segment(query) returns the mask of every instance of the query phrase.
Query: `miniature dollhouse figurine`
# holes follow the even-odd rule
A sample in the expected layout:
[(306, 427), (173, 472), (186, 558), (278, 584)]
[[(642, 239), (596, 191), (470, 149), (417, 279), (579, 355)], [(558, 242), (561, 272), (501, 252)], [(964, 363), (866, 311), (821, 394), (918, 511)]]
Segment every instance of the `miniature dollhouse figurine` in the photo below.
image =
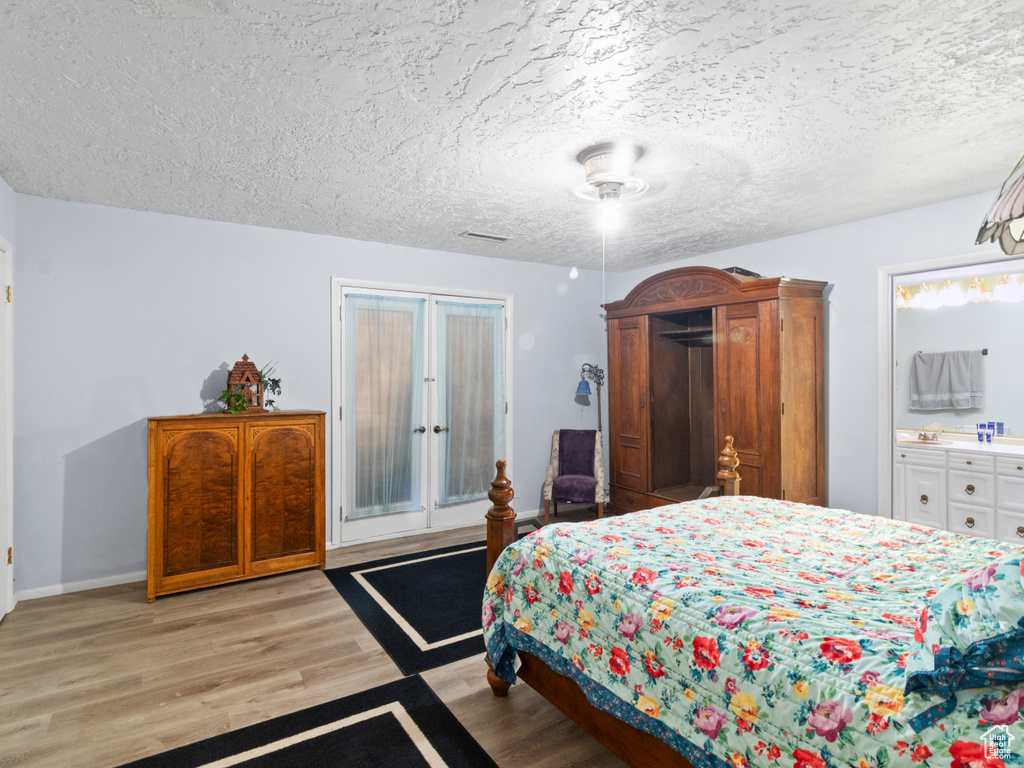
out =
[(262, 412), (266, 410), (264, 406), (264, 385), (262, 377), (255, 364), (249, 361), (248, 355), (243, 355), (242, 360), (237, 362), (231, 370), (228, 377), (228, 389), (241, 394), (245, 399), (248, 412)]

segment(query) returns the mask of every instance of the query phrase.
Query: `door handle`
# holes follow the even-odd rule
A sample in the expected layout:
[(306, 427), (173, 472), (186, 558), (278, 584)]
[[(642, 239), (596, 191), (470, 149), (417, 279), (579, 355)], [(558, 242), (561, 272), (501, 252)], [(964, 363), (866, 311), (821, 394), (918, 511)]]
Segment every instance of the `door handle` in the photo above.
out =
[(425, 426), (421, 426), (421, 427), (414, 429), (413, 431), (417, 433), (424, 433), (426, 432), (426, 428)]
[(433, 431), (436, 435), (442, 432), (448, 431), (448, 427), (441, 428), (438, 424), (433, 427)]

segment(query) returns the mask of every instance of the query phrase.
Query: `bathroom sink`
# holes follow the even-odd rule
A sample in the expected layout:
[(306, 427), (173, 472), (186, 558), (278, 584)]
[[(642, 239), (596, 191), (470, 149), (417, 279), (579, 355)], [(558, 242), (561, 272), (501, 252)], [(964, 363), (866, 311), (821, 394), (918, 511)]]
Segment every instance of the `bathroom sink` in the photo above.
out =
[(897, 438), (897, 444), (926, 445), (949, 445), (953, 442), (949, 440), (925, 440), (917, 438)]

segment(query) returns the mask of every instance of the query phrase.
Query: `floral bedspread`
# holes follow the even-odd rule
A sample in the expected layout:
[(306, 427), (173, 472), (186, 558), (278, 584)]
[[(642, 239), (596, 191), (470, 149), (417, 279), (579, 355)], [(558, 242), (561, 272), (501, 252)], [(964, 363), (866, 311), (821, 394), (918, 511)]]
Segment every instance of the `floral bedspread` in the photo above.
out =
[[(905, 692), (907, 659), (914, 651), (922, 609), (944, 585), (971, 573), (969, 589), (986, 589), (993, 559), (1013, 555), (1014, 546), (849, 512), (751, 497), (723, 497), (659, 508), (593, 522), (547, 526), (506, 548), (487, 581), (483, 606), (484, 635), (496, 674), (513, 683), (516, 650), (527, 650), (578, 682), (593, 703), (670, 743), (698, 768), (755, 766), (795, 768), (886, 768), (892, 766), (995, 768), (1024, 763), (1023, 684), (960, 691), (954, 712), (916, 733), (907, 720), (935, 705), (935, 696)], [(966, 597), (949, 610), (968, 616), (975, 604)]]

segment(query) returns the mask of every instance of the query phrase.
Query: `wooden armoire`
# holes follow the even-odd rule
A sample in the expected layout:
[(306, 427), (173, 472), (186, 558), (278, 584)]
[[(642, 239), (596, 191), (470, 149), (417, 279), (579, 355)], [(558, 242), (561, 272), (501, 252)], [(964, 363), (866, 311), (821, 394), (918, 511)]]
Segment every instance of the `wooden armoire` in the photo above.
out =
[(637, 285), (623, 300), (605, 305), (608, 321), (608, 385), (611, 506), (635, 510), (701, 497), (706, 487), (716, 485), (717, 456), (726, 435), (732, 435), (739, 460), (740, 494), (826, 505), (824, 382), (824, 282), (783, 278), (761, 279), (741, 278), (711, 267), (685, 267), (656, 274)]
[(149, 484), (148, 597), (151, 602), (157, 596), (298, 569), (325, 566), (324, 413), (317, 411), (279, 411), (273, 412), (164, 417), (149, 419)]

